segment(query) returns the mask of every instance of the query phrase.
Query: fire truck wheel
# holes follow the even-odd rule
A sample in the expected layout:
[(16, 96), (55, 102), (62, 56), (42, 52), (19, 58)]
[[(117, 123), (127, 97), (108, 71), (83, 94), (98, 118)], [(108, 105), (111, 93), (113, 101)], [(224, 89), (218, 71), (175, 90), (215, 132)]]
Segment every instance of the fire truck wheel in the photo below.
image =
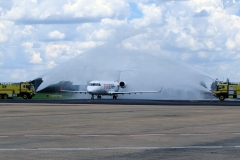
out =
[(25, 93), (23, 96), (23, 99), (27, 99), (28, 97)]
[(225, 98), (222, 94), (220, 97), (219, 95), (219, 100), (222, 101), (224, 101)]
[(9, 98), (7, 97), (9, 96), (5, 94), (3, 97), (5, 99)]
[(0, 99), (4, 98), (2, 97), (4, 96), (0, 95)]

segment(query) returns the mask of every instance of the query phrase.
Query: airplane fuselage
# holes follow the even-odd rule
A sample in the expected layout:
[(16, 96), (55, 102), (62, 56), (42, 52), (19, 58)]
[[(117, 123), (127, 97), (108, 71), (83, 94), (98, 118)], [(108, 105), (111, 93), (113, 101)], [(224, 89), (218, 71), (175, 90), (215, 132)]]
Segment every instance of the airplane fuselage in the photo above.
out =
[(112, 95), (111, 92), (118, 92), (120, 87), (119, 88), (119, 83), (116, 81), (92, 81), (88, 84), (87, 88), (87, 92), (92, 95)]
[(87, 87), (87, 91), (76, 91), (62, 90), (62, 87), (60, 87), (60, 90), (65, 92), (69, 92), (91, 94), (91, 99), (94, 99), (94, 96), (97, 96), (97, 99), (101, 99), (101, 96), (106, 95), (111, 96), (114, 98), (112, 99), (117, 99), (118, 95), (130, 94), (134, 94), (138, 93), (142, 94), (143, 93), (157, 93), (161, 92), (162, 89), (158, 91), (119, 91), (121, 87), (121, 89), (127, 88), (125, 87), (127, 86), (126, 82), (122, 81), (119, 82), (119, 80), (115, 81), (100, 81), (94, 80), (89, 83)]

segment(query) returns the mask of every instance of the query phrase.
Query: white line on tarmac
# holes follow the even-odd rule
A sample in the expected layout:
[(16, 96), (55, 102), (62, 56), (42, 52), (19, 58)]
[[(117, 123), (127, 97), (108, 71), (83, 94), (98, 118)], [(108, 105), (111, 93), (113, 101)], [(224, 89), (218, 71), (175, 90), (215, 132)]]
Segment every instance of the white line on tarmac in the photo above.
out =
[(54, 134), (56, 135), (52, 134), (49, 135), (45, 134), (35, 134), (37, 135), (32, 134), (20, 135), (22, 134), (16, 135), (0, 135), (0, 138), (15, 137), (67, 137), (65, 136), (74, 137), (112, 137), (117, 136), (115, 137), (128, 136), (132, 137), (145, 136), (166, 136), (170, 135), (181, 136), (202, 136), (219, 135), (240, 135), (240, 133), (239, 132), (227, 133), (221, 132), (219, 132), (214, 133), (158, 133), (140, 134)]
[(212, 149), (227, 148), (234, 148), (237, 146), (224, 146), (226, 147), (220, 146), (185, 146), (183, 147), (173, 147), (171, 148), (178, 149)]
[(83, 137), (113, 137), (117, 135), (78, 135), (76, 136)]
[(0, 148), (0, 151), (88, 151), (105, 150), (146, 150), (167, 149), (214, 149), (231, 148), (235, 148), (240, 149), (240, 146), (179, 146), (177, 147), (118, 147), (100, 148), (31, 148)]
[(210, 135), (214, 135), (212, 134), (179, 134), (182, 136), (201, 136)]
[(23, 135), (26, 137), (60, 137), (65, 135)]
[(141, 135), (128, 135), (131, 136), (162, 136), (167, 134), (143, 134)]

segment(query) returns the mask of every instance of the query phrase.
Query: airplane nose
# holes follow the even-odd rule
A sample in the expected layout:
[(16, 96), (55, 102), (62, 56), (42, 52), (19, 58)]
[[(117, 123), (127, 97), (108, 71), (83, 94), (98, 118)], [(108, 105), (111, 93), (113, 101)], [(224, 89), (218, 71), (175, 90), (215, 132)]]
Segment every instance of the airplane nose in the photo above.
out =
[(92, 92), (92, 87), (89, 87), (88, 85), (87, 90), (88, 92)]
[(87, 91), (91, 93), (91, 92), (95, 92), (99, 89), (96, 87), (88, 86), (87, 89)]

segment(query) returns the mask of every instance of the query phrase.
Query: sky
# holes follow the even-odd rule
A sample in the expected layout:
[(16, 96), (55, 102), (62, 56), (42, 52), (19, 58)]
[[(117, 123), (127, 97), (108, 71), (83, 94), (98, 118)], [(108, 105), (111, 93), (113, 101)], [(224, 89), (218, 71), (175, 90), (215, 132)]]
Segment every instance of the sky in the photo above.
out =
[[(5, 82), (11, 82), (26, 81), (41, 77), (55, 68), (69, 62), (76, 57), (89, 53), (92, 50), (97, 49), (102, 46), (108, 46), (115, 45), (119, 50), (124, 51), (128, 54), (133, 54), (141, 53), (141, 57), (155, 56), (185, 65), (193, 69), (220, 80), (230, 79), (230, 81), (240, 82), (240, 1), (238, 0), (56, 0), (0, 0), (0, 81)], [(127, 57), (120, 59), (116, 63), (124, 64)], [(114, 55), (114, 53), (109, 57), (104, 57), (107, 59)]]

